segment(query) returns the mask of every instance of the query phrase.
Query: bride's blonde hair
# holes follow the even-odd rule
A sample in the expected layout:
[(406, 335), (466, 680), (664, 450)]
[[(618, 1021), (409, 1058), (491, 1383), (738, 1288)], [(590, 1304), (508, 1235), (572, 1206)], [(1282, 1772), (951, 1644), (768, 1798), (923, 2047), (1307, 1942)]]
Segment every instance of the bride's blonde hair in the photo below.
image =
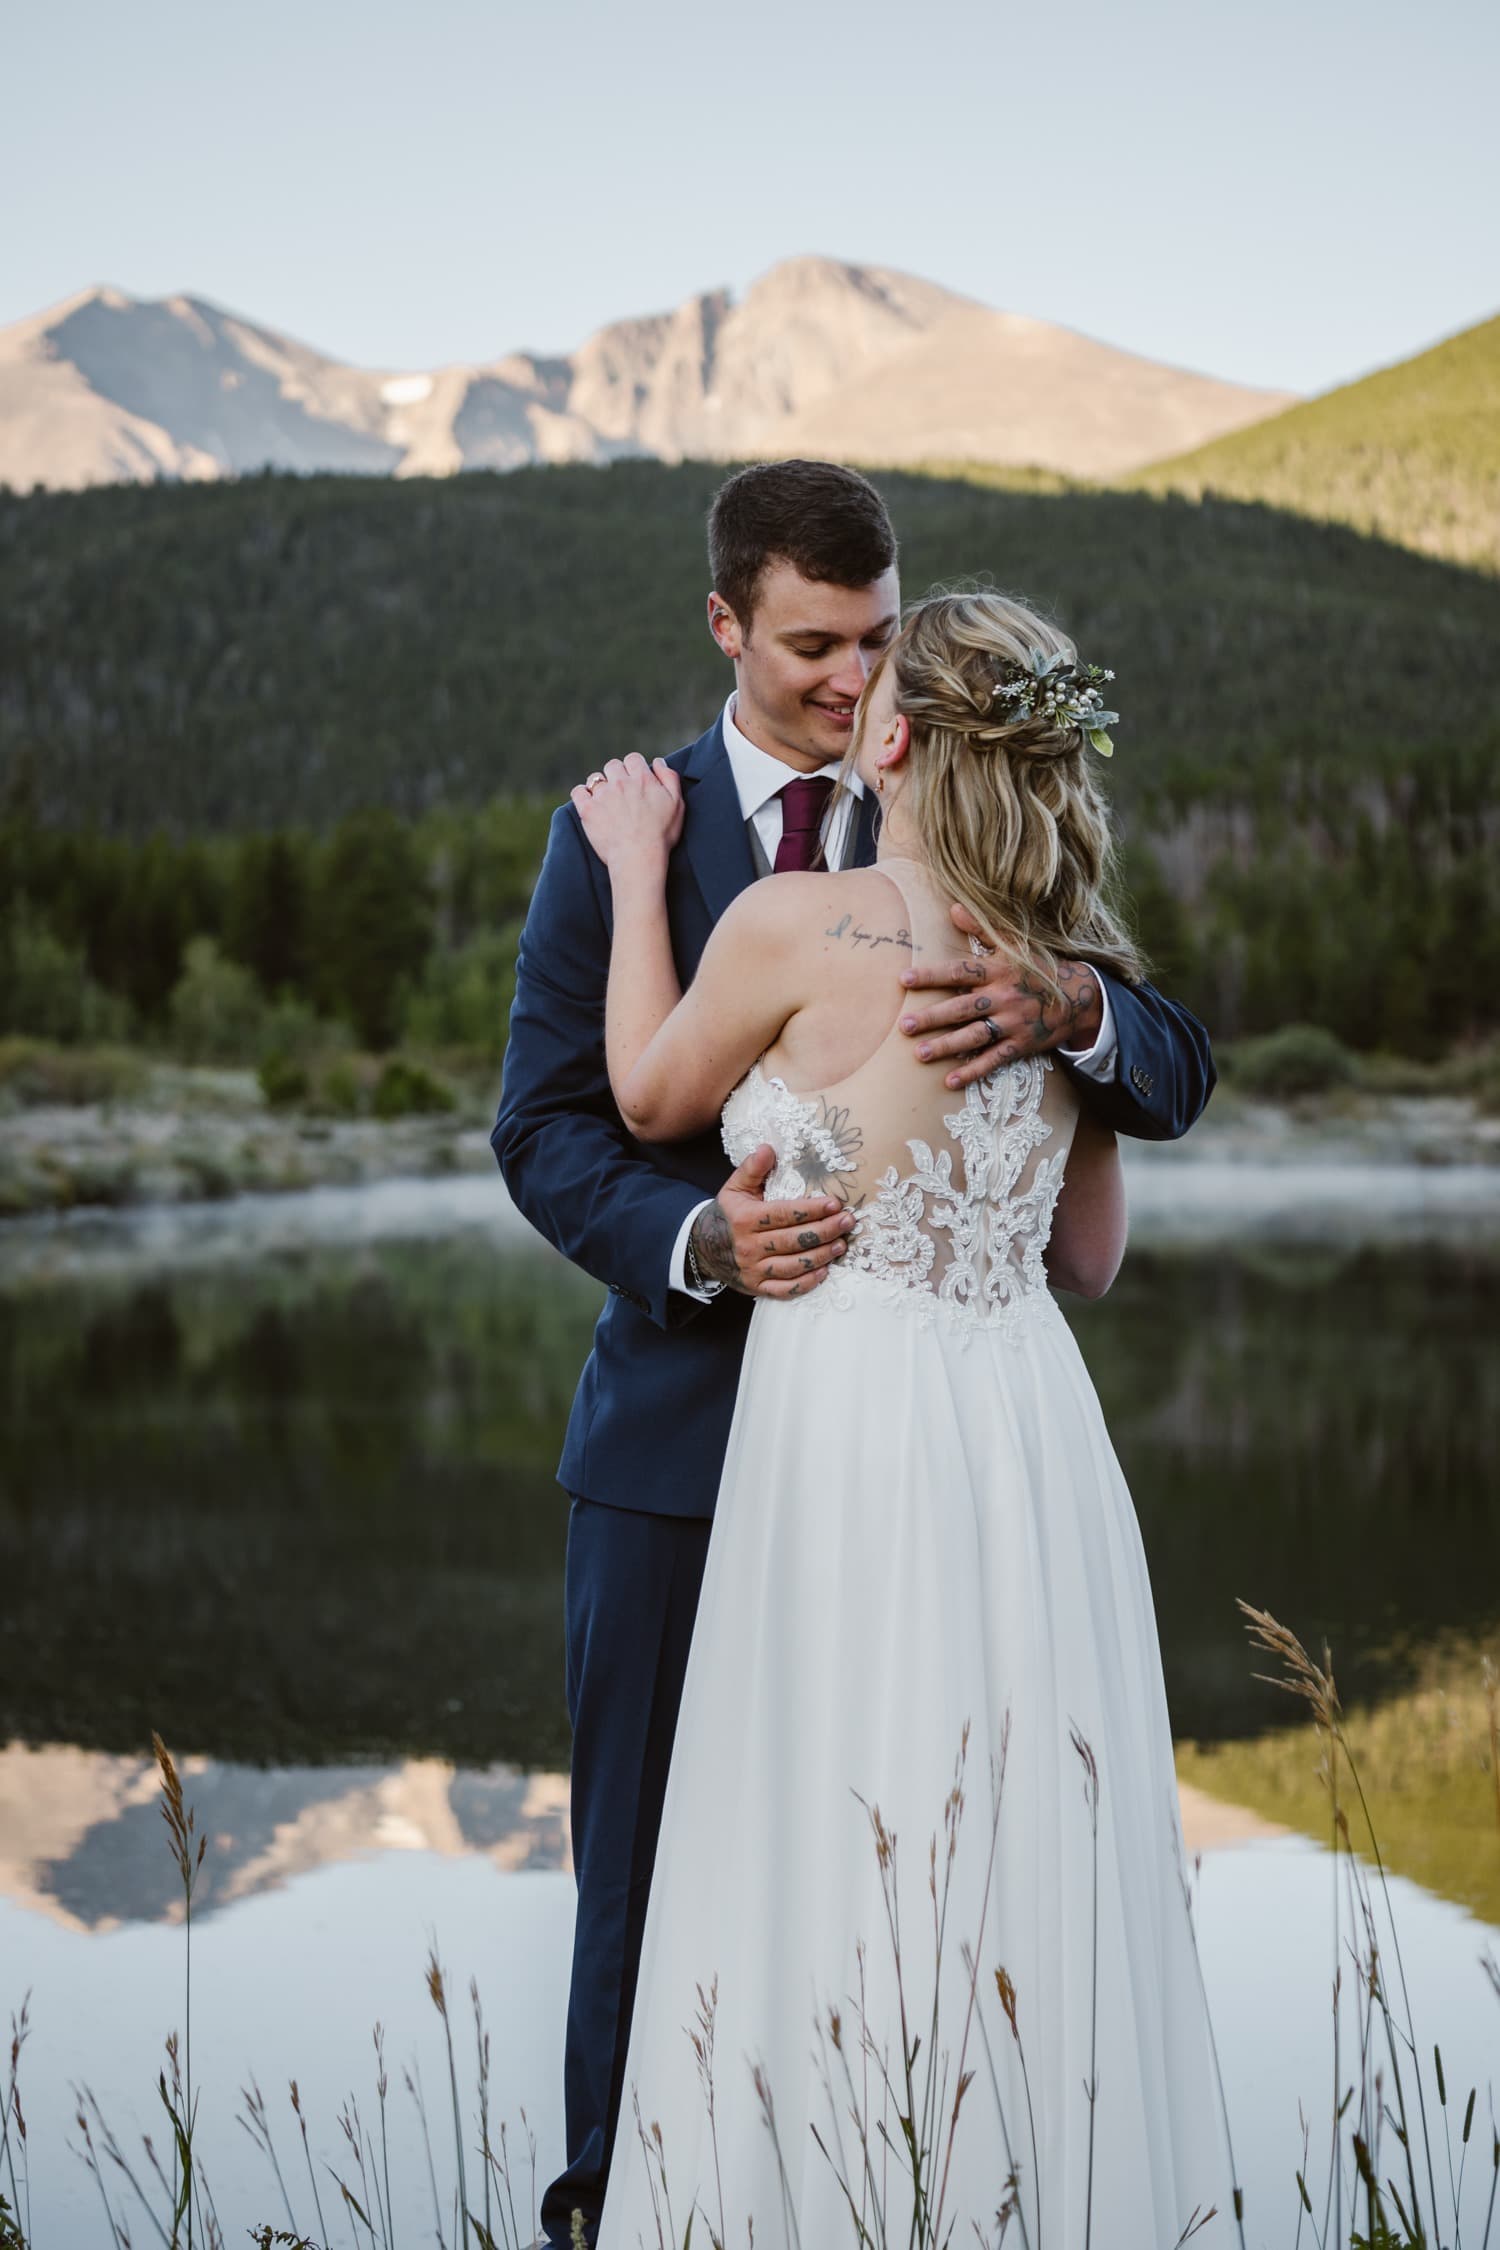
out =
[(939, 888), (963, 905), (998, 949), (1035, 961), (1054, 988), (1058, 960), (1081, 959), (1133, 983), (1145, 976), (1144, 959), (1110, 903), (1117, 874), (1106, 800), (1096, 780), (1085, 726), (1044, 713), (1010, 715), (997, 687), (1034, 667), (1035, 654), (1077, 661), (1071, 638), (1016, 598), (980, 590), (937, 593), (916, 605), (868, 678), (846, 770), (857, 752), (875, 684), (888, 668), (893, 675), (896, 709), (908, 719), (912, 738), (899, 802)]

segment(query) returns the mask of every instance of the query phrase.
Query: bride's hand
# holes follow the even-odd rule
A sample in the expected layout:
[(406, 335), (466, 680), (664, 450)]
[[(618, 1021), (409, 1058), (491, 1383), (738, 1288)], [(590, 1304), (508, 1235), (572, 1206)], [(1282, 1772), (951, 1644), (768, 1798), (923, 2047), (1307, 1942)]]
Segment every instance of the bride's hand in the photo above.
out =
[(571, 797), (591, 846), (613, 874), (623, 865), (664, 868), (667, 857), (682, 833), (684, 810), (680, 777), (661, 757), (650, 764), (637, 752), (623, 760), (610, 759), (601, 773), (571, 791)]

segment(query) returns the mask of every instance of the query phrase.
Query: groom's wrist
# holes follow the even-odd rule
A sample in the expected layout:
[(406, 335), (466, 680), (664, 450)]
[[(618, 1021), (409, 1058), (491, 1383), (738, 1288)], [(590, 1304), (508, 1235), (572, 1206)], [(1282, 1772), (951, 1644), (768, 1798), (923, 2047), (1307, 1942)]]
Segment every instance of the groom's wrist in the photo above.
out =
[[(674, 1243), (669, 1273), (669, 1285), (672, 1290), (699, 1303), (707, 1303), (716, 1292), (696, 1281), (689, 1260), (689, 1245), (697, 1223), (705, 1212), (712, 1208), (712, 1199), (705, 1199), (693, 1207), (684, 1217)], [(695, 1258), (698, 1270), (702, 1271), (701, 1261)]]
[[(704, 1215), (700, 1213), (696, 1216), (688, 1234), (685, 1253), (686, 1271), (693, 1293), (710, 1299), (723, 1292), (726, 1286), (725, 1281), (708, 1272), (700, 1259), (698, 1241), (699, 1228)], [(717, 1206), (710, 1205), (708, 1210), (713, 1211)]]

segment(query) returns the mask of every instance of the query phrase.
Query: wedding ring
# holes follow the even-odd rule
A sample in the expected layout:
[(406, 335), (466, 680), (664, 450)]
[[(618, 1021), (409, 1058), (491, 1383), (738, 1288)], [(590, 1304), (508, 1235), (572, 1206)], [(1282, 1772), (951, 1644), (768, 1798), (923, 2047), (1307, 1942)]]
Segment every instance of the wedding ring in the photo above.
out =
[(980, 1019), (985, 1025), (988, 1035), (987, 1044), (999, 1044), (1004, 1036), (990, 1017), (986, 1015)]
[(588, 776), (584, 786), (590, 791), (605, 781), (605, 775), (597, 770)]

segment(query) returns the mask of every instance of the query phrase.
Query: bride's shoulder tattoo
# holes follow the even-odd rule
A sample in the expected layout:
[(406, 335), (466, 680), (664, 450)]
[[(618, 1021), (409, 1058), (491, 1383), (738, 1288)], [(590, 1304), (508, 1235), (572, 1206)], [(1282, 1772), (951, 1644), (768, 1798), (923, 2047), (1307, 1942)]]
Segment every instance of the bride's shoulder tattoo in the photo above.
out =
[(913, 953), (921, 949), (914, 946), (909, 931), (903, 926), (893, 931), (882, 931), (870, 929), (846, 911), (836, 924), (826, 929), (824, 935), (837, 941), (847, 942), (857, 949), (863, 946), (874, 950), (887, 945)]

